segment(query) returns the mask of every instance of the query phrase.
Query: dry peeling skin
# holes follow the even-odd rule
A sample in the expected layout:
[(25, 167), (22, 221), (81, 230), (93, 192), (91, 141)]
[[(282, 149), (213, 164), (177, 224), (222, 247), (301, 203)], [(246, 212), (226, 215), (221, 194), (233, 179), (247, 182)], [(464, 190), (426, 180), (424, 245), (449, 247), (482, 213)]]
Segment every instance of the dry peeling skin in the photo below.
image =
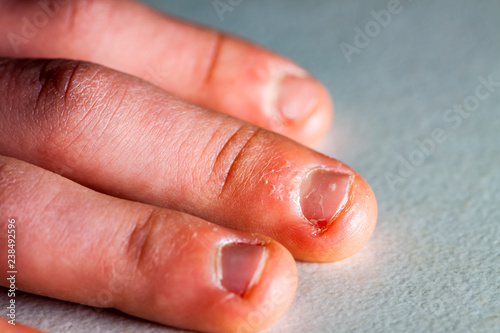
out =
[[(250, 179), (245, 180), (245, 191), (254, 194), (246, 197), (245, 210), (240, 210), (241, 201), (225, 208), (229, 211), (237, 211), (241, 221), (255, 220), (251, 231), (268, 235), (284, 245), (298, 260), (327, 262), (341, 260), (359, 251), (366, 243), (373, 232), (376, 223), (377, 211), (376, 200), (372, 190), (363, 178), (351, 168), (342, 163), (311, 150), (298, 155), (294, 154), (294, 143), (288, 142), (273, 146), (274, 137), (263, 133), (257, 140), (269, 140), (268, 147), (275, 147), (261, 152), (269, 161), (265, 167), (258, 170), (254, 169)], [(312, 170), (318, 169), (332, 171), (349, 176), (349, 184), (346, 198), (342, 200), (341, 208), (336, 210), (332, 219), (320, 226), (304, 216), (300, 203), (300, 190), (302, 182)], [(222, 198), (235, 196), (243, 190), (239, 188), (227, 186), (222, 194)], [(234, 168), (251, 168), (251, 160), (239, 160)], [(219, 220), (218, 223), (233, 225), (239, 222)], [(228, 183), (233, 184), (238, 183), (229, 174)], [(241, 224), (240, 228), (245, 229), (245, 225)], [(258, 221), (253, 217), (259, 216)], [(265, 210), (266, 214), (261, 213)]]

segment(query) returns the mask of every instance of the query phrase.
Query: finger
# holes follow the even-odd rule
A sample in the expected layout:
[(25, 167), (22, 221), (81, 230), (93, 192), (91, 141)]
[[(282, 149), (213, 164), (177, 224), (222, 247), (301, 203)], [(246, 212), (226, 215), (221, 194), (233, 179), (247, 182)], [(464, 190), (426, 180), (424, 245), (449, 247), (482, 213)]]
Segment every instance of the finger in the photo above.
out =
[(148, 80), (175, 94), (196, 104), (241, 118), (254, 124), (283, 134), (307, 144), (313, 144), (323, 137), (328, 129), (332, 112), (332, 105), (327, 90), (305, 71), (287, 59), (235, 38), (165, 16), (137, 3), (122, 0), (80, 1), (53, 0), (50, 5), (43, 1), (1, 1), (0, 8), (0, 31), (4, 31), (0, 40), (0, 56), (24, 57), (69, 58), (96, 62)]
[[(212, 332), (233, 332), (248, 325), (250, 331), (256, 331), (268, 326), (283, 314), (292, 301), (297, 281), (295, 264), (291, 255), (280, 245), (266, 237), (226, 229), (185, 214), (115, 198), (89, 190), (60, 176), (20, 161), (2, 157), (0, 161), (0, 226), (2, 230), (13, 229), (7, 224), (15, 224), (16, 286), (21, 290), (75, 302), (102, 307), (113, 307), (129, 314), (172, 326)], [(3, 285), (10, 275), (4, 276), (8, 270), (6, 259), (0, 263)], [(7, 239), (4, 235), (0, 239), (1, 248), (7, 248)], [(257, 313), (260, 317), (258, 321), (252, 319)]]
[(4, 318), (0, 317), (0, 332), (7, 333), (43, 333), (42, 331), (37, 329), (20, 324), (16, 321), (11, 321), (16, 324), (13, 324), (9, 323), (9, 320)]
[(265, 234), (281, 242), (299, 259), (317, 261), (339, 260), (355, 253), (366, 243), (374, 228), (376, 219), (376, 202), (372, 191), (360, 175), (343, 163), (320, 154), (285, 138), (235, 119), (191, 105), (139, 80), (95, 65), (65, 61), (7, 60), (0, 64), (0, 90), (2, 94), (0, 106), (0, 153), (22, 159), (60, 173), (81, 183), (113, 195), (183, 211), (228, 227)]

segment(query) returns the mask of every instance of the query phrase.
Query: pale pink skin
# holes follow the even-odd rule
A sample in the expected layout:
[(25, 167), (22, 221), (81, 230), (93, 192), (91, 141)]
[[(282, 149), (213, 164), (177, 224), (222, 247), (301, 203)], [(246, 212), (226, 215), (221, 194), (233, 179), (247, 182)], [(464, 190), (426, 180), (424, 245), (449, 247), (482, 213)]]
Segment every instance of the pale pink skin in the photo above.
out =
[[(234, 37), (168, 17), (140, 4), (124, 0), (102, 0), (98, 1), (78, 0), (66, 5), (27, 43), (18, 45), (18, 53), (7, 40), (0, 42), (0, 55), (8, 57), (61, 58), (91, 61), (147, 80), (184, 99), (207, 108), (231, 115), (259, 126), (282, 134), (309, 145), (316, 143), (327, 133), (333, 114), (333, 107), (328, 91), (304, 70), (291, 61), (257, 46)], [(285, 75), (308, 77), (316, 92), (317, 101), (313, 104), (314, 110), (307, 111), (302, 119), (282, 122), (279, 116), (270, 111), (270, 105), (277, 101), (276, 84)], [(37, 6), (13, 0), (1, 2), (0, 9), (3, 13), (0, 28), (7, 32), (22, 30), (22, 17), (30, 18), (41, 9)], [(138, 49), (138, 45), (147, 45), (147, 49)]]
[[(17, 252), (17, 288), (29, 292), (100, 307), (113, 307), (130, 314), (174, 326), (206, 331), (237, 331), (240, 325), (246, 325), (249, 316), (278, 294), (279, 298), (271, 313), (265, 313), (264, 320), (252, 329), (259, 330), (276, 320), (291, 303), (297, 285), (297, 273), (293, 258), (285, 248), (269, 238), (228, 229), (179, 212), (114, 198), (93, 191), (50, 172), (14, 159), (1, 157), (0, 162), (3, 174), (0, 199), (3, 205), (1, 227), (5, 228), (9, 216), (16, 216)], [(228, 292), (214, 282), (217, 247), (229, 240), (250, 244), (264, 244), (268, 252), (268, 259), (259, 279), (242, 297)], [(1, 277), (5, 282), (7, 267), (6, 262), (1, 260)], [(5, 182), (11, 183), (6, 192)], [(19, 202), (31, 204), (19, 206)]]
[[(88, 60), (132, 74), (155, 84), (95, 64), (61, 60), (46, 61), (0, 60), (0, 155), (11, 157), (0, 157), (0, 230), (5, 230), (8, 218), (17, 217), (18, 289), (93, 306), (114, 307), (126, 313), (168, 325), (210, 332), (257, 331), (269, 326), (284, 313), (292, 301), (297, 284), (296, 259), (321, 262), (339, 260), (354, 254), (367, 242), (375, 227), (377, 210), (374, 194), (362, 177), (346, 165), (265, 129), (277, 131), (309, 145), (324, 135), (333, 111), (327, 90), (292, 62), (242, 41), (165, 17), (131, 1), (76, 1), (68, 4), (16, 54), (8, 42), (0, 40), (0, 56), (67, 58)], [(315, 167), (353, 175), (347, 202), (326, 228), (319, 228), (302, 216), (299, 194), (300, 183)], [(266, 246), (267, 260), (260, 275), (241, 297), (221, 288), (216, 275), (217, 249), (227, 240)], [(271, 112), (278, 78), (294, 74), (313, 84), (316, 101), (301, 120), (291, 121)], [(13, 32), (23, 16), (31, 17), (39, 8), (22, 2), (7, 1), (0, 3), (0, 29)], [(165, 90), (198, 104), (249, 121), (255, 125), (187, 103)], [(151, 76), (146, 64), (154, 64), (170, 75)], [(148, 41), (148, 50), (137, 50), (136, 41)], [(6, 262), (2, 259), (0, 279), (5, 282)], [(0, 238), (0, 248), (7, 246), (3, 232)]]

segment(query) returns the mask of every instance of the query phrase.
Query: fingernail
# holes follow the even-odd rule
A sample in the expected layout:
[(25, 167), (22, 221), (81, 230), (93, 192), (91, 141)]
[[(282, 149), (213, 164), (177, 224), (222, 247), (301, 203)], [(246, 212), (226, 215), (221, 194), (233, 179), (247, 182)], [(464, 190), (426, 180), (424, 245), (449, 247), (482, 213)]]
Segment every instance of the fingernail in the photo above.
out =
[(320, 228), (324, 228), (330, 223), (332, 219), (346, 204), (349, 194), (350, 180), (352, 176), (348, 174), (335, 172), (321, 169), (317, 169), (309, 173), (303, 180), (300, 187), (300, 203), (303, 214), (309, 221)]
[(221, 250), (220, 266), (222, 275), (220, 281), (222, 286), (228, 291), (238, 295), (243, 296), (249, 288), (249, 287), (255, 283), (259, 276), (265, 259), (265, 246), (261, 245), (256, 245), (232, 243), (224, 246)]
[(299, 122), (304, 119), (316, 108), (318, 101), (316, 95), (316, 83), (310, 78), (301, 78), (293, 76), (287, 76), (282, 80), (277, 101), (277, 106), (278, 110), (285, 122)]

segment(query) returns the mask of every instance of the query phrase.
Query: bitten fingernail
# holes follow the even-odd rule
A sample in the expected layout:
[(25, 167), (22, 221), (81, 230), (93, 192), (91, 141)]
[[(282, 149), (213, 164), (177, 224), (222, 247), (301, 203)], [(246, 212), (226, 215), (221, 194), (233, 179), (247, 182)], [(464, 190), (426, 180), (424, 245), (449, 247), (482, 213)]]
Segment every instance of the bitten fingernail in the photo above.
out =
[(322, 169), (318, 169), (309, 173), (303, 180), (300, 187), (300, 203), (303, 214), (310, 222), (320, 228), (324, 228), (330, 223), (332, 219), (345, 205), (347, 201), (349, 193), (350, 183), (352, 175)]
[(246, 244), (232, 243), (230, 244), (226, 244), (221, 250), (220, 264), (222, 276), (220, 281), (222, 286), (228, 291), (238, 295), (243, 296), (251, 285), (254, 283), (258, 276), (265, 260), (266, 247), (262, 245), (254, 245)]

